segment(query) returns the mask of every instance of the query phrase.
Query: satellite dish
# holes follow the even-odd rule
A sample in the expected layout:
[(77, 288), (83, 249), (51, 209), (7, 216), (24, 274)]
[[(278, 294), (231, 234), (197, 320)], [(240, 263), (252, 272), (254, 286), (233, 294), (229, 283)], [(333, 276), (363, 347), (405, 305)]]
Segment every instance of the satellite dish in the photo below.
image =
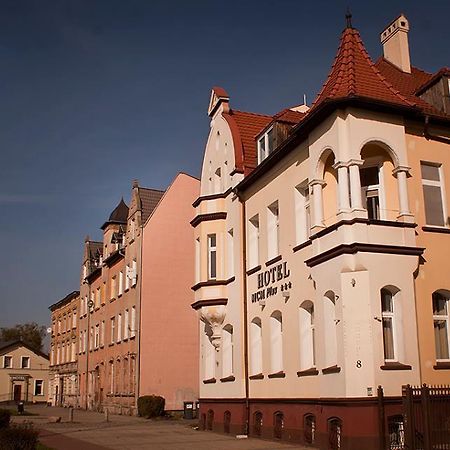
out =
[(51, 326), (50, 328), (49, 326), (46, 330), (47, 334), (51, 334), (52, 330)]

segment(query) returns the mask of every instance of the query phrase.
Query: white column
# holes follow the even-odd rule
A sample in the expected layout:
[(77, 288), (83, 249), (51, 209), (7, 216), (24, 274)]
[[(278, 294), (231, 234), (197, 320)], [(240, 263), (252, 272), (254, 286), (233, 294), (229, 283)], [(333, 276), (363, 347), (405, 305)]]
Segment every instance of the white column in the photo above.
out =
[(351, 205), (352, 209), (363, 210), (362, 199), (361, 184), (360, 177), (359, 166), (363, 164), (363, 161), (357, 160), (350, 160), (348, 163), (349, 166), (350, 178)]
[(333, 166), (336, 170), (337, 168), (338, 176), (339, 203), (339, 212), (346, 212), (350, 209), (349, 190), (349, 186), (348, 169), (346, 165), (342, 162), (338, 162)]
[(409, 167), (402, 166), (398, 166), (398, 167), (394, 169), (393, 173), (397, 178), (398, 191), (399, 199), (399, 216), (410, 216), (411, 214), (409, 209), (409, 205), (407, 187), (407, 175), (409, 171)]
[(313, 211), (314, 223), (312, 228), (317, 227), (324, 227), (323, 208), (323, 194), (322, 190), (325, 183), (323, 180), (314, 179), (309, 183), (312, 188), (313, 201), (314, 207)]

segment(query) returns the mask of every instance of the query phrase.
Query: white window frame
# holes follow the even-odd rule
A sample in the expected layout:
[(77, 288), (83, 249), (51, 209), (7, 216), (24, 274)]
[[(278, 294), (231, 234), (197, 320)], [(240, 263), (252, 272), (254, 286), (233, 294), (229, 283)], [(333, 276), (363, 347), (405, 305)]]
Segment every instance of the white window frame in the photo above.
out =
[(256, 214), (248, 220), (248, 261), (249, 269), (251, 269), (258, 266), (260, 262), (260, 225), (259, 216), (260, 215)]
[[(44, 396), (44, 380), (40, 379), (35, 379), (34, 382), (33, 391), (33, 395), (36, 396)], [(36, 387), (38, 382), (41, 382), (41, 393), (36, 393)]]
[(310, 195), (308, 183), (308, 180), (307, 180), (300, 184), (295, 187), (295, 210), (296, 232), (296, 243), (299, 244), (304, 242), (308, 240), (310, 236), (311, 230), (311, 218)]
[(117, 316), (117, 338), (116, 342), (118, 342), (118, 343), (122, 341), (122, 315), (120, 312)]
[[(257, 142), (257, 146), (258, 164), (259, 164), (264, 160), (273, 152), (274, 148), (270, 149), (269, 146), (269, 133), (274, 132), (274, 127), (272, 126), (261, 136), (258, 138)], [(262, 144), (264, 141), (264, 149), (262, 149)]]
[(267, 259), (270, 260), (280, 255), (280, 235), (279, 222), (280, 218), (279, 207), (279, 201), (277, 200), (270, 204), (267, 208)]
[(74, 330), (77, 326), (77, 311), (75, 310), (73, 310), (72, 319), (72, 327)]
[[(23, 369), (30, 369), (31, 367), (31, 360), (30, 356), (21, 356), (21, 364), (20, 368)], [(25, 360), (23, 359), (28, 359), (28, 365), (24, 367), (23, 361)]]
[(97, 349), (99, 348), (100, 344), (100, 324), (96, 324), (95, 326), (94, 343), (94, 348)]
[(300, 370), (305, 370), (316, 367), (315, 340), (314, 306), (314, 304), (310, 301), (304, 301), (299, 309), (299, 313), (300, 349)]
[[(399, 354), (398, 331), (398, 320), (397, 307), (396, 303), (397, 303), (396, 295), (386, 288), (382, 288), (380, 291), (381, 315), (382, 323), (383, 354), (384, 361), (388, 363), (391, 362), (399, 362)], [(383, 327), (384, 321), (390, 321), (392, 326), (392, 338), (393, 346), (392, 350), (394, 358), (387, 358), (384, 356), (386, 352), (385, 344), (384, 339), (384, 329)], [(392, 305), (392, 311), (383, 311), (382, 297), (382, 290), (385, 290), (390, 293)]]
[(110, 327), (111, 335), (110, 344), (114, 344), (115, 343), (116, 325), (116, 319), (114, 315), (110, 320)]
[(252, 321), (250, 325), (250, 355), (251, 371), (251, 375), (257, 375), (263, 372), (263, 362), (262, 339), (262, 323), (260, 318), (256, 316)]
[(120, 271), (119, 274), (118, 292), (118, 297), (122, 296), (123, 292), (123, 285), (124, 287), (123, 278), (124, 274), (123, 271)]
[(283, 371), (284, 367), (283, 358), (283, 326), (282, 315), (280, 311), (274, 311), (270, 317), (270, 369), (271, 373), (277, 373)]
[[(438, 358), (438, 356), (436, 353), (436, 362), (449, 362), (450, 360), (450, 295), (445, 295), (439, 292), (435, 292), (432, 294), (437, 294), (441, 296), (446, 299), (445, 307), (446, 311), (445, 314), (434, 314), (434, 305), (432, 305), (433, 311), (433, 328), (436, 321), (445, 322), (446, 327), (448, 356), (447, 358)], [(434, 299), (431, 300), (434, 301)]]
[(368, 212), (367, 205), (367, 192), (372, 192), (376, 191), (378, 195), (379, 207), (379, 218), (373, 220), (386, 220), (386, 205), (384, 183), (383, 163), (378, 160), (378, 158), (373, 159), (369, 158), (365, 160), (364, 165), (360, 167), (360, 171), (366, 169), (368, 169), (376, 167), (378, 170), (378, 175), (379, 181), (378, 185), (361, 186), (363, 206)]
[[(217, 278), (218, 265), (217, 250), (217, 234), (213, 233), (207, 235), (208, 253), (208, 280), (216, 280)], [(212, 268), (212, 264), (214, 258), (215, 273), (213, 274)], [(212, 243), (212, 238), (214, 237), (215, 244), (213, 246)]]
[(103, 319), (100, 324), (100, 347), (104, 347), (105, 329), (105, 322)]
[(222, 375), (224, 378), (233, 375), (233, 362), (234, 352), (233, 345), (234, 347), (233, 338), (234, 330), (232, 325), (228, 324), (223, 327), (222, 332)]
[(200, 282), (201, 272), (201, 250), (200, 237), (197, 237), (195, 241), (195, 283), (196, 283)]
[(131, 338), (135, 337), (136, 333), (136, 307), (134, 306), (132, 306), (131, 311), (131, 321), (130, 338)]
[(125, 292), (127, 292), (129, 290), (130, 286), (130, 268), (128, 264), (125, 267)]
[(129, 310), (127, 309), (125, 309), (124, 314), (124, 337), (123, 335), (124, 340), (127, 340), (129, 337)]
[[(441, 163), (438, 163), (426, 161), (420, 161), (420, 165), (422, 169), (422, 165), (431, 166), (438, 168), (439, 177), (439, 181), (431, 180), (426, 179), (422, 178), (422, 185), (431, 186), (440, 188), (441, 198), (443, 217), (443, 221), (444, 225), (438, 225), (428, 224), (425, 211), (425, 197), (424, 200), (424, 209), (425, 223), (430, 226), (440, 228), (448, 228), (448, 212), (447, 208), (445, 186), (443, 169)], [(422, 194), (424, 198), (424, 193), (422, 193)]]
[[(5, 369), (9, 369), (13, 368), (13, 355), (4, 355), (3, 358), (3, 368)], [(10, 365), (7, 366), (6, 363), (6, 359), (9, 358), (10, 358)]]
[(116, 298), (117, 292), (117, 277), (115, 274), (111, 279), (111, 294), (110, 299), (112, 300)]
[(228, 278), (232, 278), (235, 274), (234, 273), (234, 232), (233, 228), (232, 228), (228, 230), (227, 235), (227, 266)]

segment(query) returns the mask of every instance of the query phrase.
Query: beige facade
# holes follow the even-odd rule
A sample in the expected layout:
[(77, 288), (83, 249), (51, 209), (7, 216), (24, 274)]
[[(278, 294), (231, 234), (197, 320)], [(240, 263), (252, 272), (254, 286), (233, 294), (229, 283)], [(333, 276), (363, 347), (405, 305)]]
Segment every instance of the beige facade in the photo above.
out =
[(78, 362), (79, 328), (80, 296), (79, 291), (74, 291), (56, 303), (50, 306), (52, 324), (51, 329), (50, 362), (49, 401), (52, 406), (66, 406), (79, 407)]
[(209, 109), (211, 128), (206, 147), (195, 224), (197, 280), (193, 307), (199, 312), (201, 344), (200, 373), (200, 399), (204, 428), (291, 439), (323, 448), (327, 442), (334, 448), (378, 448), (377, 389), (379, 385), (395, 405), (390, 417), (398, 417), (403, 384), (448, 383), (450, 366), (450, 292), (445, 271), (449, 231), (448, 217), (450, 118), (439, 104), (426, 103), (414, 90), (438, 77), (449, 79), (450, 73), (445, 70), (434, 76), (410, 66), (407, 42), (408, 20), (402, 15), (382, 35), (385, 55), (375, 66), (366, 53), (358, 33), (348, 22), (331, 74), (310, 110), (304, 105), (269, 116), (234, 112), (224, 89), (213, 88)]
[(41, 352), (35, 350), (23, 342), (20, 341), (0, 342), (0, 402), (29, 402), (36, 403), (47, 402), (49, 391), (49, 359), (47, 355)]

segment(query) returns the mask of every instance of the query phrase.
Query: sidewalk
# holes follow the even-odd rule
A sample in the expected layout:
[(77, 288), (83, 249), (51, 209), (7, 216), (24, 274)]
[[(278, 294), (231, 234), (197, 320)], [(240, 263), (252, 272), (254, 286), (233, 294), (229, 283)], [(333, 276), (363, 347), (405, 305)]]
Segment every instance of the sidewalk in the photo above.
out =
[[(41, 430), (40, 439), (43, 444), (55, 450), (140, 450), (144, 449), (157, 450), (280, 450), (286, 449), (308, 450), (304, 447), (259, 439), (238, 439), (234, 436), (229, 436), (216, 433), (193, 430), (197, 421), (173, 420), (166, 420), (154, 421), (136, 417), (111, 415), (107, 423), (103, 414), (81, 410), (74, 410), (74, 423), (68, 423), (69, 409), (40, 406), (28, 406), (27, 411), (39, 415), (33, 416), (14, 416), (14, 422), (32, 421), (36, 428)], [(62, 416), (62, 423), (49, 423), (49, 416)]]

